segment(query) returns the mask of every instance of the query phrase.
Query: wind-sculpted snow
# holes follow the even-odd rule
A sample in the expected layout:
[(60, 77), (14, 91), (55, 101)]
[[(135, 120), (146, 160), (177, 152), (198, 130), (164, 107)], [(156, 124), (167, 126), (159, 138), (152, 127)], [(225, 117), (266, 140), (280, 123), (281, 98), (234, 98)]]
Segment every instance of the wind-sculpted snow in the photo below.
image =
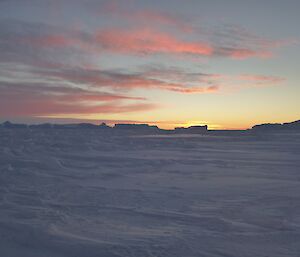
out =
[(300, 135), (288, 133), (267, 135), (259, 134), (231, 135), (172, 135), (138, 136), (88, 129), (0, 129), (0, 257), (176, 257), (279, 257), (300, 256)]

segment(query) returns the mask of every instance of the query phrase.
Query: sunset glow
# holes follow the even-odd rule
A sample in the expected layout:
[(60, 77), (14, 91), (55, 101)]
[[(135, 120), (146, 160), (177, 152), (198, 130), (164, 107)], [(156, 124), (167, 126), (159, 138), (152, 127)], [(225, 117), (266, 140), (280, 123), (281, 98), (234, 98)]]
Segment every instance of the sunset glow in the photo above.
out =
[[(220, 9), (219, 1), (174, 1), (161, 3), (157, 1), (71, 1), (55, 1), (42, 3), (36, 0), (32, 0), (27, 3), (19, 2), (16, 9), (14, 1), (0, 1), (0, 68), (0, 121), (49, 122), (58, 118), (62, 121), (88, 121), (99, 124), (101, 121), (142, 123), (147, 122), (163, 128), (206, 124), (212, 129), (245, 129), (262, 122), (284, 122), (299, 119), (300, 104), (298, 97), (300, 95), (298, 70), (300, 57), (298, 24), (299, 16), (296, 11), (300, 6), (296, 1), (281, 2), (275, 1), (270, 11), (262, 3), (252, 2), (246, 5), (241, 2), (228, 1), (227, 6)], [(288, 9), (290, 14), (286, 18), (282, 10)]]

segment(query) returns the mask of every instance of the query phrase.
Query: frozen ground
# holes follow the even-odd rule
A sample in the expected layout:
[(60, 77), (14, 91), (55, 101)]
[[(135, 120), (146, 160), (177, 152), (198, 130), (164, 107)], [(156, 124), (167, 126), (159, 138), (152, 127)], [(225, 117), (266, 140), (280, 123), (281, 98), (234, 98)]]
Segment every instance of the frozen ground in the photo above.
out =
[(279, 257), (300, 256), (300, 134), (239, 136), (139, 136), (113, 135), (95, 130), (65, 129), (40, 130), (12, 129), (0, 129), (0, 257), (173, 257)]

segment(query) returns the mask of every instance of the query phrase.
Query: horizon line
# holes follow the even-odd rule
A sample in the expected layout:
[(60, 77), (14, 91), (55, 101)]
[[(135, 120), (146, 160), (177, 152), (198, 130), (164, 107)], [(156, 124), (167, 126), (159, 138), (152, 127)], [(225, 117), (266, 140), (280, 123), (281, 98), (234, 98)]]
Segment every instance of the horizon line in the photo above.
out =
[[(206, 127), (208, 131), (217, 131), (215, 130), (224, 131), (224, 130), (231, 131), (245, 131), (250, 130), (254, 127), (258, 125), (282, 125), (296, 122), (300, 122), (300, 119), (295, 120), (288, 122), (271, 122), (273, 123), (267, 122), (263, 123), (255, 124), (250, 127), (246, 128), (227, 128), (211, 129), (208, 124), (195, 124), (183, 126), (175, 126), (172, 128), (162, 128), (157, 125), (159, 124), (166, 123), (165, 121), (157, 122), (138, 121), (130, 120), (106, 120), (86, 119), (66, 118), (68, 119), (60, 118), (52, 118), (53, 121), (59, 121), (58, 123), (47, 121), (49, 122), (30, 122), (32, 123), (24, 122), (16, 122), (11, 119), (4, 119), (0, 118), (0, 126), (8, 122), (14, 125), (24, 125), (29, 126), (49, 124), (52, 125), (74, 125), (87, 124), (91, 125), (100, 126), (103, 124), (110, 128), (114, 128), (118, 125), (146, 125), (150, 127), (156, 127), (161, 130), (171, 131), (175, 131), (177, 129), (186, 129), (196, 127)], [(178, 124), (176, 125), (189, 124), (187, 123), (173, 123), (173, 125)], [(171, 124), (170, 122), (166, 124)]]

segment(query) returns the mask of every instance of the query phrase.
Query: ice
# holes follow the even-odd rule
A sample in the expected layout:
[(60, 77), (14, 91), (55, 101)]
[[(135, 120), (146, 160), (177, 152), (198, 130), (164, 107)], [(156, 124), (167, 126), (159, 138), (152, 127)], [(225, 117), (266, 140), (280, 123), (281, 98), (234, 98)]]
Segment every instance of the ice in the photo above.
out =
[(138, 135), (91, 129), (25, 128), (12, 129), (2, 128), (0, 132), (0, 257), (11, 257), (170, 257), (218, 257), (279, 257), (300, 256), (300, 134), (295, 132), (263, 134), (251, 133), (243, 134), (209, 133), (205, 135)]

